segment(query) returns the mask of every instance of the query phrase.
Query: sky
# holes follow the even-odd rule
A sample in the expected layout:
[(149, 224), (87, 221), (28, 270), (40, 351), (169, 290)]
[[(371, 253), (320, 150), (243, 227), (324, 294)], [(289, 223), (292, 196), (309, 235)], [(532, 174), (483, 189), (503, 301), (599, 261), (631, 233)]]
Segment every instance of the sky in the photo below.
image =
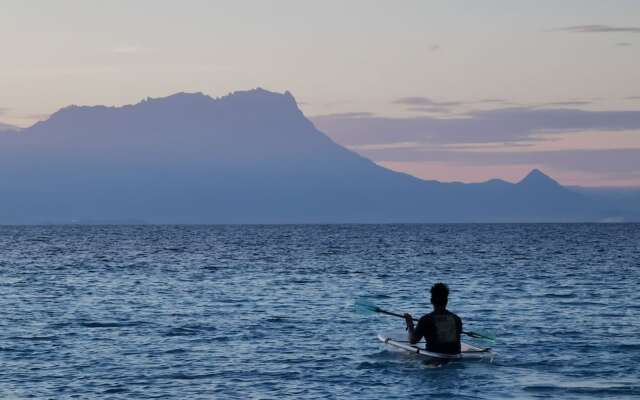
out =
[(636, 0), (603, 0), (363, 1), (159, 1), (1, 0), (0, 25), (0, 124), (28, 127), (66, 105), (122, 105), (183, 91), (220, 96), (233, 91), (261, 87), (278, 92), (291, 91), (308, 117), (334, 140), (386, 167), (431, 180), (477, 182), (495, 178), (517, 181), (533, 168), (538, 168), (564, 184), (588, 186), (640, 186), (640, 2)]

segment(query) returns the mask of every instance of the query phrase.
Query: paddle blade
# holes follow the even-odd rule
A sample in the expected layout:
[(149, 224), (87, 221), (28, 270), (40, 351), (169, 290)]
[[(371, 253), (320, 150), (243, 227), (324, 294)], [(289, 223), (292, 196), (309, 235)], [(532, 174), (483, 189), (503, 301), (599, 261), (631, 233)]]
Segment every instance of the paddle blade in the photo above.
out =
[(464, 331), (463, 334), (473, 338), (486, 340), (494, 342), (496, 339), (496, 337), (494, 333), (485, 331)]
[(370, 314), (379, 312), (379, 308), (365, 299), (357, 299), (354, 303), (353, 305), (356, 312), (360, 314)]

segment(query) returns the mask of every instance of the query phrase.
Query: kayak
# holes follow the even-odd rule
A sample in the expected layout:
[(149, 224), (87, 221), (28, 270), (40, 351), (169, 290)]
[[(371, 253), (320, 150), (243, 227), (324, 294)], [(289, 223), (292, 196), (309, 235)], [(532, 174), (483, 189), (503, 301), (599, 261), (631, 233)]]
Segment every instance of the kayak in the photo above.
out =
[[(378, 335), (378, 339), (387, 345), (404, 352), (416, 354), (418, 356), (422, 358), (434, 361), (441, 360), (484, 360), (492, 362), (496, 354), (489, 348), (483, 348), (462, 342), (461, 345), (461, 353), (457, 354), (446, 354), (427, 351), (424, 347), (424, 342), (413, 345), (406, 341), (395, 340), (380, 334)], [(422, 347), (418, 346), (422, 343)]]

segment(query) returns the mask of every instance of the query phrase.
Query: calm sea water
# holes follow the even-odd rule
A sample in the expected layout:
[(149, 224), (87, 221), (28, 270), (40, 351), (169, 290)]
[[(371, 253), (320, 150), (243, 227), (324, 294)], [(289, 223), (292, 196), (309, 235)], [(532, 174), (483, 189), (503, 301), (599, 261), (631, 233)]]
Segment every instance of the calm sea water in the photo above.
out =
[[(632, 398), (640, 395), (640, 225), (510, 225), (161, 226), (84, 226), (0, 227), (0, 398), (35, 398), (316, 399), (495, 398)], [(493, 363), (458, 363), (432, 369), (412, 356), (386, 349), (376, 338), (376, 333), (402, 329), (403, 321), (389, 316), (355, 314), (350, 304), (363, 294), (382, 307), (418, 315), (429, 310), (427, 289), (439, 279), (451, 285), (450, 309), (461, 316), (467, 329), (494, 330), (499, 338), (493, 347), (498, 354)]]

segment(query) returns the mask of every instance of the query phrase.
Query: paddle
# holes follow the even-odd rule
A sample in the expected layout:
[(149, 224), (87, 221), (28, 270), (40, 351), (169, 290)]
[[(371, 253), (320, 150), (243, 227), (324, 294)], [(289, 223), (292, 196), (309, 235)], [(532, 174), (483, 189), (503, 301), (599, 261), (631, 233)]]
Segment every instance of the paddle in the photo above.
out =
[[(405, 315), (385, 310), (363, 299), (355, 300), (354, 306), (357, 311), (371, 312), (380, 313), (397, 317), (404, 318)], [(482, 334), (477, 332), (469, 331), (463, 331), (462, 333), (470, 337), (474, 338), (483, 339), (491, 341), (495, 341), (495, 335), (486, 334)]]

